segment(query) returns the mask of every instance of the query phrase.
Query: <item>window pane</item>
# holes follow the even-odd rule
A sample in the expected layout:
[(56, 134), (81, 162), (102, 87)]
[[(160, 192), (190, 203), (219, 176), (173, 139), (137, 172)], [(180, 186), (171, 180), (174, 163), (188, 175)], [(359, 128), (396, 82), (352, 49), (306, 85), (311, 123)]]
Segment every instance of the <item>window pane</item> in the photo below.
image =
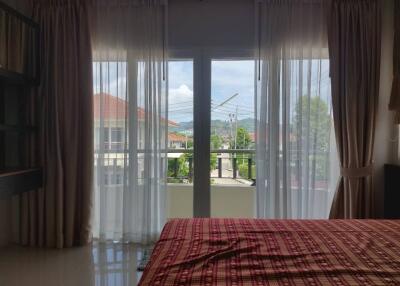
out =
[(170, 60), (168, 68), (169, 78), (168, 117), (169, 121), (168, 142), (168, 192), (167, 215), (169, 218), (178, 217), (193, 217), (193, 123), (193, 60)]
[(211, 67), (212, 76), (211, 81), (212, 86), (211, 93), (211, 157), (210, 163), (211, 171), (211, 216), (218, 217), (252, 217), (254, 212), (253, 199), (254, 192), (255, 166), (254, 156), (255, 144), (254, 80), (254, 60), (213, 60)]

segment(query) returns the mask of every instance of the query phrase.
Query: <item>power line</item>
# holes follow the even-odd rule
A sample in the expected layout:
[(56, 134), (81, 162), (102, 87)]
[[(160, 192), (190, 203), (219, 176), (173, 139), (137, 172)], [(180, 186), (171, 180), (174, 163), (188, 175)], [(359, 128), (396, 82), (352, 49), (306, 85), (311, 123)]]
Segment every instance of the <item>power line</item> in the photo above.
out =
[[(228, 113), (232, 113), (235, 112), (231, 109), (226, 109), (218, 107), (219, 108), (215, 108), (211, 111), (213, 112)], [(243, 115), (253, 115), (254, 113), (254, 111), (240, 110), (242, 109), (238, 108), (238, 114)]]
[[(233, 112), (232, 110), (237, 107), (228, 108), (230, 107), (214, 107), (215, 110), (219, 110)], [(239, 111), (242, 113), (254, 113), (254, 110), (245, 109), (238, 107)]]
[[(217, 106), (218, 107), (222, 106), (227, 103), (234, 98), (240, 94), (238, 93), (236, 93), (230, 97)], [(214, 108), (216, 108), (215, 106)]]
[(193, 101), (183, 101), (181, 102), (169, 103), (169, 105), (176, 105), (189, 104), (193, 104)]

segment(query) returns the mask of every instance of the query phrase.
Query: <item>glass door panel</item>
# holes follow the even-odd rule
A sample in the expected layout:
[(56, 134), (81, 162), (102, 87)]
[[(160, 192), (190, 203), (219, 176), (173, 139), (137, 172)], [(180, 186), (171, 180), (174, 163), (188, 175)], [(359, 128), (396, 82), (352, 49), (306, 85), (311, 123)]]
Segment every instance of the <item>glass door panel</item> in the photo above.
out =
[(169, 81), (168, 92), (168, 117), (169, 121), (168, 140), (168, 176), (167, 199), (167, 218), (176, 218), (193, 217), (193, 173), (194, 169), (193, 154), (193, 60), (188, 60), (170, 60), (168, 66)]
[(211, 148), (210, 161), (211, 201), (211, 217), (253, 217), (254, 213), (255, 171), (255, 130), (254, 79), (254, 60), (211, 60), (211, 129), (210, 144)]

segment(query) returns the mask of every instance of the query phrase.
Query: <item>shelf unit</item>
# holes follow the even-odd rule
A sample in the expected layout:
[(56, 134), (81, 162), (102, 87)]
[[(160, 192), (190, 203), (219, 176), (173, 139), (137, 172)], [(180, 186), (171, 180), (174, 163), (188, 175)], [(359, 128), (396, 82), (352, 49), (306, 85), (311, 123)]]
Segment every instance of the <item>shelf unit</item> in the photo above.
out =
[[(0, 65), (0, 198), (7, 197), (40, 188), (43, 184), (43, 177), (42, 168), (37, 165), (37, 160), (32, 159), (32, 155), (37, 149), (37, 136), (38, 134), (37, 121), (31, 113), (38, 105), (36, 96), (32, 94), (32, 88), (39, 84), (40, 67), (38, 62), (39, 56), (39, 25), (14, 9), (1, 2), (0, 3), (0, 17), (4, 17), (5, 20), (13, 18), (13, 22), (18, 21), (23, 25), (27, 25), (32, 32), (33, 36), (31, 40), (34, 47), (34, 61), (33, 74), (29, 75), (7, 69)], [(10, 34), (5, 38), (11, 42), (13, 41), (14, 34)], [(15, 34), (15, 38), (24, 34), (19, 35)], [(6, 48), (10, 43), (6, 43)]]

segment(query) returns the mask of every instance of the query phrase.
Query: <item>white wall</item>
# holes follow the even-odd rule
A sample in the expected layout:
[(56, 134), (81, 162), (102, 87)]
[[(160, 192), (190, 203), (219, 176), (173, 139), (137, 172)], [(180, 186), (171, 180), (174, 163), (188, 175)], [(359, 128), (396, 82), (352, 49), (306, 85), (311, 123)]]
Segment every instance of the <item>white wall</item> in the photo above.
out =
[(384, 164), (389, 163), (395, 163), (396, 143), (392, 140), (397, 136), (394, 131), (393, 118), (393, 113), (388, 110), (388, 106), (391, 92), (393, 61), (393, 0), (383, 0), (382, 33), (381, 60), (380, 91), (379, 94), (379, 101), (376, 128), (374, 151), (374, 164), (375, 168), (374, 177), (375, 201), (376, 213), (377, 217), (383, 217), (384, 182), (383, 178), (384, 174), (383, 169)]
[[(255, 212), (254, 205), (255, 187), (236, 185), (211, 185), (211, 217), (249, 218), (253, 218)], [(168, 184), (167, 201), (167, 218), (189, 218), (193, 217), (193, 185), (185, 184)]]
[(254, 43), (254, 1), (248, 0), (206, 0), (202, 1), (196, 0), (169, 0), (169, 28), (169, 48), (173, 49), (177, 48), (194, 47), (200, 48), (207, 47), (241, 48), (252, 48)]

